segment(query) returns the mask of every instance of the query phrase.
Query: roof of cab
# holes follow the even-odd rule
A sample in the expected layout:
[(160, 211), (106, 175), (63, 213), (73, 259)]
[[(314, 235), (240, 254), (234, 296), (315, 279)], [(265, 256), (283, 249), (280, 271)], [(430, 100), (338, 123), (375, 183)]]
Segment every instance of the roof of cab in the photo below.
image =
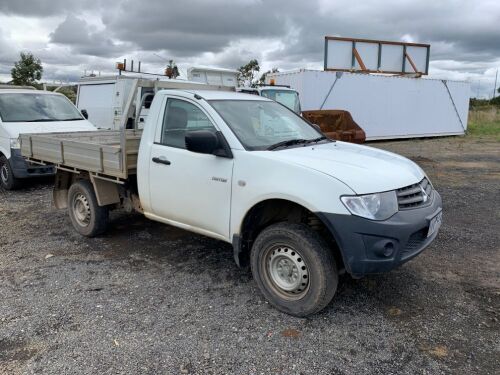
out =
[(181, 89), (170, 90), (161, 90), (157, 93), (162, 93), (166, 95), (170, 93), (177, 94), (181, 94), (181, 96), (191, 97), (196, 94), (200, 96), (206, 100), (241, 100), (264, 101), (270, 101), (270, 100), (261, 96), (230, 91), (206, 90), (179, 90)]
[(0, 94), (34, 94), (38, 95), (40, 94), (47, 95), (45, 94), (59, 95), (63, 95), (63, 94), (56, 92), (40, 90), (22, 89), (0, 89)]

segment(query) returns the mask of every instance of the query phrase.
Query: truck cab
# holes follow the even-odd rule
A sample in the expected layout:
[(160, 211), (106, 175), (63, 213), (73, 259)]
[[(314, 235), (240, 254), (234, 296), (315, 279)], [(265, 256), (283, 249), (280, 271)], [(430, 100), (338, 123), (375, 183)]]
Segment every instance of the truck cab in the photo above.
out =
[(54, 175), (55, 169), (51, 166), (36, 165), (26, 162), (21, 155), (18, 137), (22, 133), (39, 133), (96, 130), (94, 126), (90, 123), (64, 95), (56, 93), (31, 89), (0, 89), (0, 186), (5, 189), (14, 189), (19, 186), (22, 180), (27, 178)]
[(241, 87), (236, 90), (243, 93), (258, 95), (275, 101), (285, 106), (296, 113), (300, 115), (301, 113), (301, 108), (299, 96), (298, 92), (288, 86), (266, 85), (254, 87)]

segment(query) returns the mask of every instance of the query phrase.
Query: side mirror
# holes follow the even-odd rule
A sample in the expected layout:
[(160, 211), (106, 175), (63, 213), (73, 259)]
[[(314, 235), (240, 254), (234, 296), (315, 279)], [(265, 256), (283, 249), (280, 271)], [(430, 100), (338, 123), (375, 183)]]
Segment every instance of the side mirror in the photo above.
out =
[(208, 154), (213, 154), (219, 147), (219, 141), (217, 137), (213, 132), (205, 130), (196, 130), (194, 131), (187, 131), (185, 137), (186, 149), (190, 151), (199, 153)]
[(191, 131), (186, 131), (185, 138), (186, 149), (193, 152), (213, 155), (223, 157), (232, 158), (232, 153), (227, 143), (220, 132), (215, 133), (207, 130), (195, 130)]
[(88, 113), (86, 109), (83, 109), (80, 111), (82, 115), (85, 119), (88, 119)]

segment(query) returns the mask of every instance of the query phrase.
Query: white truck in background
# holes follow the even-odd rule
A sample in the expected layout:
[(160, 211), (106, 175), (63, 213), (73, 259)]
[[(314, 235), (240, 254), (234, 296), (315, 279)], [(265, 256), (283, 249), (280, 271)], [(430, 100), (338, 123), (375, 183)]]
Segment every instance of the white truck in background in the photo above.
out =
[[(123, 116), (128, 103), (129, 94), (133, 90), (134, 84), (138, 79), (154, 82), (157, 80), (149, 77), (145, 78), (138, 76), (116, 75), (112, 76), (86, 77), (79, 79), (77, 89), (77, 93), (76, 106), (88, 116), (89, 121), (100, 129), (119, 130), (122, 124)], [(127, 119), (127, 128), (132, 128), (132, 123), (135, 119), (135, 112), (140, 113), (138, 120), (139, 124), (139, 128), (142, 128), (147, 118), (154, 93), (153, 84), (149, 87), (143, 86), (138, 89), (131, 106), (136, 106), (141, 105), (140, 111), (134, 111), (134, 116)], [(193, 85), (203, 85), (200, 83), (173, 79), (168, 81), (163, 79), (161, 82), (171, 82), (171, 86), (179, 88), (186, 87), (193, 87)], [(145, 101), (141, 103), (143, 97), (146, 97)]]
[[(237, 265), (250, 265), (258, 286), (270, 303), (280, 310), (296, 316), (306, 316), (321, 310), (330, 302), (336, 292), (339, 274), (345, 271), (355, 277), (391, 270), (418, 255), (436, 239), (442, 216), (442, 200), (421, 168), (406, 158), (381, 150), (327, 139), (318, 129), (292, 111), (266, 97), (218, 90), (169, 89), (156, 91), (143, 131), (138, 128), (139, 122), (135, 120), (133, 129), (81, 133), (21, 134), (21, 152), (30, 162), (57, 166), (54, 200), (56, 207), (68, 209), (70, 219), (76, 231), (85, 236), (96, 236), (107, 229), (109, 211), (120, 208), (142, 212), (147, 218), (231, 243)], [(137, 81), (126, 102), (131, 103), (141, 85)]]
[(241, 87), (237, 88), (238, 92), (257, 95), (262, 96), (275, 101), (285, 106), (299, 115), (301, 115), (301, 106), (298, 92), (288, 86), (282, 86), (272, 84), (268, 85), (259, 85), (255, 87)]
[[(169, 79), (165, 76), (146, 73), (130, 72), (107, 76), (83, 77), (78, 81), (76, 107), (88, 114), (88, 120), (101, 129), (119, 130), (121, 126), (125, 109), (128, 105), (127, 100), (136, 80), (167, 82), (168, 87), (175, 88), (191, 88), (204, 85), (209, 88), (215, 89), (219, 87), (233, 89), (237, 86), (237, 71), (227, 69), (198, 67), (188, 68), (188, 80), (178, 79)], [(137, 91), (131, 106), (135, 106), (140, 129), (142, 128), (147, 118), (154, 93), (153, 85), (147, 86), (142, 85)], [(135, 119), (135, 115), (127, 120), (127, 127), (132, 129), (132, 123)], [(140, 103), (145, 96), (145, 101)]]

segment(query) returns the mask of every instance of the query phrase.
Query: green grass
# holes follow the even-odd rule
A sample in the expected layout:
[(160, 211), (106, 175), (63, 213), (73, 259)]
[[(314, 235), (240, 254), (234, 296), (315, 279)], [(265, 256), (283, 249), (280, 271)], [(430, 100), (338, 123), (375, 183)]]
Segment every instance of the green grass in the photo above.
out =
[(467, 134), (474, 137), (489, 138), (493, 140), (500, 141), (500, 121), (485, 122), (477, 121), (470, 121), (467, 128)]
[(481, 138), (488, 138), (492, 140), (500, 141), (500, 108), (493, 106), (488, 106), (484, 107), (471, 109), (469, 113), (469, 118), (467, 132), (469, 136)]

